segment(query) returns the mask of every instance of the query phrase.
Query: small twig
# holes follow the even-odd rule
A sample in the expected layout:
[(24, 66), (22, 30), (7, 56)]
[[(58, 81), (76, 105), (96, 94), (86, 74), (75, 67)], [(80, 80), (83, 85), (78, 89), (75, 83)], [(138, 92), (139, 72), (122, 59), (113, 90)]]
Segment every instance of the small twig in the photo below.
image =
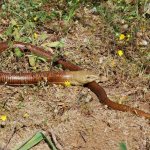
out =
[(3, 146), (2, 150), (7, 150), (7, 148), (11, 140), (15, 134), (19, 129), (18, 130), (15, 126), (13, 132), (11, 135), (8, 141), (4, 147)]
[(6, 99), (4, 102), (3, 106), (1, 107), (4, 108), (5, 108), (6, 105), (9, 100), (10, 99)]
[(53, 129), (50, 129), (48, 132), (53, 142), (54, 142), (56, 146), (59, 150), (63, 150), (62, 146), (61, 146), (59, 142), (58, 144), (58, 141), (54, 132)]
[(80, 135), (85, 143), (87, 142), (84, 136), (82, 131), (79, 131)]
[(138, 17), (139, 15), (139, 2), (140, 1), (136, 0), (136, 13)]

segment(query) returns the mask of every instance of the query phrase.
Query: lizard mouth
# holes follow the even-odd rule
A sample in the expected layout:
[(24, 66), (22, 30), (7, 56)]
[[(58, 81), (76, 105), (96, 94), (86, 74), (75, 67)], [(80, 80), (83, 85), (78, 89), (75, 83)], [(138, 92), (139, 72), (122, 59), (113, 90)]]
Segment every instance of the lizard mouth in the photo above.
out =
[(98, 80), (100, 78), (98, 76), (93, 74), (94, 75), (87, 75), (86, 79), (87, 79), (88, 82), (90, 82)]

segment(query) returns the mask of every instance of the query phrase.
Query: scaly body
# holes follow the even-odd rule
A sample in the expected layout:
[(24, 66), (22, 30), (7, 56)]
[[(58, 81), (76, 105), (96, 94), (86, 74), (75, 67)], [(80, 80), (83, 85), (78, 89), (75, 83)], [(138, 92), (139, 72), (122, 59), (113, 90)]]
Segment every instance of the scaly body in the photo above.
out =
[[(90, 90), (96, 94), (100, 102), (115, 110), (118, 110), (126, 112), (130, 112), (136, 115), (150, 119), (150, 114), (135, 108), (131, 108), (130, 106), (119, 104), (112, 101), (108, 98), (106, 93), (104, 89), (99, 85), (95, 82), (92, 82), (85, 85), (85, 86), (89, 88)], [(39, 48), (33, 45), (25, 43), (18, 42), (14, 42), (13, 48), (14, 47), (18, 47), (23, 50), (26, 48), (28, 49), (35, 54), (45, 58), (49, 61), (51, 60), (52, 54), (49, 52), (48, 52), (41, 48)], [(64, 69), (68, 69), (72, 71), (77, 71), (82, 70), (81, 68), (75, 65), (70, 62), (66, 61), (63, 59), (58, 59), (56, 63), (60, 64), (62, 65)], [(9, 47), (8, 44), (8, 42), (4, 42), (0, 43), (0, 52), (4, 51), (5, 50)], [(76, 77), (79, 79), (79, 83), (86, 84), (83, 81), (84, 78), (81, 78), (81, 76)], [(63, 75), (59, 76), (63, 79), (64, 77)], [(57, 80), (56, 78), (53, 79)], [(10, 77), (11, 79), (11, 76)], [(75, 81), (76, 83), (76, 80)]]

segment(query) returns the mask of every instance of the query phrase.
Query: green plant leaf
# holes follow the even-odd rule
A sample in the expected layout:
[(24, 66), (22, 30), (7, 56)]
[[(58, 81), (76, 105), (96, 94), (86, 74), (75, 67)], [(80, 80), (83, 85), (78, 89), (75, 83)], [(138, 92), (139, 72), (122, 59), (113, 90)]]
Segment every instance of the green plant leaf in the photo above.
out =
[(41, 34), (39, 39), (41, 40), (39, 41), (45, 41), (48, 37), (49, 36), (45, 33), (43, 33)]
[(42, 57), (37, 57), (37, 59), (42, 61), (45, 62), (46, 62), (46, 59)]
[(37, 132), (36, 134), (27, 141), (20, 146), (16, 149), (14, 150), (28, 150), (35, 146), (36, 145), (43, 140), (46, 142), (51, 150), (57, 150), (57, 149), (54, 144), (53, 144), (51, 140), (48, 140), (46, 136), (41, 132)]
[(12, 35), (13, 30), (13, 26), (11, 25), (9, 25), (9, 26), (5, 32), (5, 34), (9, 36), (10, 35)]
[(22, 57), (23, 55), (23, 54), (19, 48), (15, 48), (15, 50), (14, 51), (16, 56), (18, 57)]
[(37, 133), (30, 139), (23, 144), (18, 148), (15, 150), (28, 150), (39, 143), (39, 142), (43, 140), (43, 137), (41, 133), (39, 132)]
[(30, 55), (29, 57), (28, 55), (29, 59), (29, 64), (33, 67), (35, 67), (37, 58), (37, 56)]
[(123, 142), (121, 142), (120, 145), (120, 150), (127, 150), (126, 144)]
[(13, 36), (17, 42), (20, 38), (20, 34), (18, 29), (16, 28), (14, 28)]
[(42, 46), (52, 47), (56, 47), (59, 48), (57, 47), (61, 48), (64, 47), (64, 43), (60, 41), (54, 41), (56, 42), (46, 43), (42, 44)]
[(12, 18), (10, 22), (13, 26), (17, 25), (17, 22)]

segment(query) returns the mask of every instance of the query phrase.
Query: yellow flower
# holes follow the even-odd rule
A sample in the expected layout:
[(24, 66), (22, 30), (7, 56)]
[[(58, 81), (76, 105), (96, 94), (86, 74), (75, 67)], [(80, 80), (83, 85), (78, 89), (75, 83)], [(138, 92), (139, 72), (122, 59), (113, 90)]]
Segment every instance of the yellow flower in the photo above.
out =
[(38, 34), (36, 33), (34, 33), (34, 38), (37, 39), (38, 38)]
[(0, 118), (0, 120), (5, 121), (7, 120), (7, 116), (6, 115), (2, 115)]
[(28, 112), (27, 114), (26, 112), (23, 116), (24, 118), (28, 118), (29, 116)]
[(38, 17), (34, 17), (33, 20), (36, 21), (37, 21)]
[(125, 39), (125, 35), (124, 34), (120, 34), (119, 39), (120, 40), (124, 40)]
[(66, 87), (70, 87), (71, 86), (71, 82), (67, 81), (65, 81), (64, 84)]
[(122, 50), (118, 50), (117, 53), (120, 57), (124, 54)]
[(129, 35), (128, 33), (126, 41), (129, 41), (131, 36), (130, 37), (130, 33)]

